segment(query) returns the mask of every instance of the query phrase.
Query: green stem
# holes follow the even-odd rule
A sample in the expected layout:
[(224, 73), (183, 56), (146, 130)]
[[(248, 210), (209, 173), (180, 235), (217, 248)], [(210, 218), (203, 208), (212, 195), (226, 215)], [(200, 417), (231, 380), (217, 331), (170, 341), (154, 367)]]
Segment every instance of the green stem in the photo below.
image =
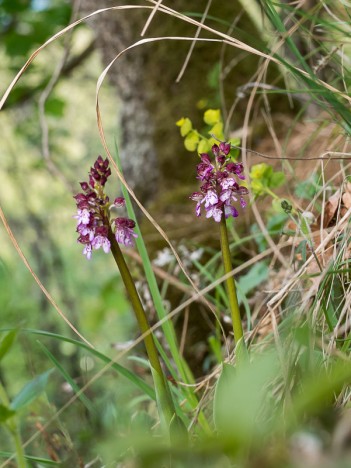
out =
[[(243, 331), (239, 308), (235, 283), (233, 276), (231, 276), (226, 280), (226, 284), (229, 301), (232, 320), (235, 341), (237, 346), (243, 336)], [(226, 222), (223, 209), (223, 213), (220, 224), (220, 234), (221, 246), (224, 269), (226, 274), (230, 273), (233, 269), (231, 260)]]
[(16, 451), (16, 455), (18, 466), (18, 468), (26, 468), (27, 466), (24, 453), (22, 442), (19, 429), (17, 423), (16, 422), (16, 426), (13, 435)]
[[(25, 456), (19, 429), (16, 416), (12, 416), (11, 420), (7, 421), (5, 425), (12, 436), (14, 441), (17, 463), (18, 468), (26, 468), (27, 465), (25, 460)], [(0, 381), (0, 399), (6, 407), (10, 407), (10, 401), (7, 395), (7, 393)]]
[(144, 342), (149, 360), (152, 368), (157, 375), (153, 374), (156, 390), (159, 396), (160, 408), (168, 428), (175, 413), (172, 397), (160, 363), (159, 356), (157, 350), (144, 309), (141, 302), (133, 280), (120, 248), (110, 227), (108, 237), (111, 244), (111, 251), (118, 267), (134, 311), (141, 332), (144, 336)]

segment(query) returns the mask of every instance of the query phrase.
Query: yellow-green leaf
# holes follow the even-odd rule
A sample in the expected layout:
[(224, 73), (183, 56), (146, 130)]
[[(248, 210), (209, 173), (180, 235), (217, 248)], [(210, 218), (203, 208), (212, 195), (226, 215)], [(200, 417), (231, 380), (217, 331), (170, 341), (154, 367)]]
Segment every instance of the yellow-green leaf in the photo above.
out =
[(277, 171), (278, 172), (274, 172), (271, 177), (269, 182), (270, 188), (277, 188), (284, 184), (285, 180), (285, 176), (283, 172)]
[(212, 138), (210, 138), (207, 140), (211, 149), (213, 145), (216, 144), (218, 145), (219, 143), (216, 139)]
[(264, 192), (264, 187), (261, 181), (257, 179), (253, 179), (252, 181), (251, 179), (251, 189), (254, 195), (259, 195)]
[(204, 122), (209, 125), (213, 125), (221, 121), (221, 113), (219, 109), (208, 109), (204, 114)]
[(272, 167), (265, 163), (263, 163), (259, 164), (253, 165), (250, 171), (250, 178), (253, 179), (261, 179), (265, 177), (271, 168)]
[(231, 138), (227, 141), (230, 143), (232, 144), (230, 145), (236, 146), (240, 146), (241, 142), (241, 139), (239, 138)]
[(197, 133), (193, 131), (190, 131), (186, 137), (184, 141), (184, 145), (187, 150), (192, 152), (196, 150), (199, 142), (199, 137)]
[(189, 134), (189, 133), (192, 129), (192, 123), (189, 118), (185, 118), (184, 121), (184, 122), (180, 129), (181, 136), (184, 137)]
[(223, 124), (222, 122), (218, 122), (212, 127), (208, 133), (211, 134), (213, 134), (216, 138), (220, 140), (224, 140), (223, 129)]
[(198, 145), (197, 150), (199, 154), (205, 153), (209, 151), (211, 147), (209, 141), (204, 139), (202, 139)]

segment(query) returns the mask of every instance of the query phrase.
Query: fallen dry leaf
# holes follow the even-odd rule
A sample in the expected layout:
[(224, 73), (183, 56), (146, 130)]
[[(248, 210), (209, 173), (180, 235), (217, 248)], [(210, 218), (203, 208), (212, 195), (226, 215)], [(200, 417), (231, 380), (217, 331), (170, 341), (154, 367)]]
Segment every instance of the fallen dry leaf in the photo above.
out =
[[(335, 215), (339, 204), (340, 198), (340, 190), (338, 190), (335, 194), (330, 197), (329, 198), (325, 204), (324, 211), (323, 224), (323, 228), (328, 228)], [(321, 214), (318, 219), (318, 224), (320, 224), (321, 218)]]
[[(342, 199), (344, 205), (348, 210), (351, 206), (351, 193), (348, 191), (343, 194)], [(350, 185), (349, 183), (346, 185)]]

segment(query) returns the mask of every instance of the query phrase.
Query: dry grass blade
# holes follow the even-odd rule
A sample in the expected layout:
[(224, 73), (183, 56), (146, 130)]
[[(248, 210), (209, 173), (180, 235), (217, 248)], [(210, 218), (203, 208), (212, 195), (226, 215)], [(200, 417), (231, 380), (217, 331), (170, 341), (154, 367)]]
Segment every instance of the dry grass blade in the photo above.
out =
[[(285, 296), (288, 292), (298, 280), (306, 271), (308, 265), (316, 258), (312, 254), (301, 267), (298, 271), (282, 288), (278, 293), (271, 298), (267, 305), (270, 307), (277, 306), (280, 302)], [(331, 231), (323, 240), (315, 250), (315, 254), (317, 254), (322, 251), (325, 247), (334, 237), (342, 225), (345, 229), (346, 224), (349, 220), (351, 213), (351, 207), (339, 221)]]
[(145, 34), (153, 19), (157, 11), (163, 0), (158, 0), (157, 4), (155, 6), (149, 16), (147, 20), (141, 33), (142, 38)]
[[(189, 62), (196, 43), (196, 40), (194, 40), (191, 44), (187, 55), (183, 65), (176, 80), (177, 84), (180, 81), (184, 73)], [(201, 19), (201, 25), (203, 25), (207, 16), (210, 7), (212, 2), (212, 0), (208, 0), (205, 10)], [(197, 30), (195, 35), (195, 39), (198, 38), (201, 31), (201, 27), (199, 26)]]
[[(96, 94), (96, 103), (97, 123), (102, 144), (113, 168), (122, 184), (123, 184), (142, 212), (160, 234), (169, 246), (179, 265), (182, 271), (191, 285), (198, 294), (199, 290), (189, 275), (177, 252), (166, 233), (145, 208), (137, 197), (119, 169), (108, 147), (103, 127), (102, 119), (99, 102), (99, 92), (104, 81), (109, 71), (115, 62), (125, 53), (138, 46), (163, 40), (184, 40), (188, 41), (195, 40), (191, 38), (175, 37), (162, 37), (158, 38), (149, 38), (140, 40), (130, 46), (119, 53), (109, 64), (100, 75), (97, 81)], [(211, 311), (221, 330), (224, 342), (227, 346), (227, 352), (229, 355), (229, 350), (224, 329), (218, 318), (217, 314), (213, 306), (208, 302), (206, 298), (203, 298), (207, 306)], [(196, 40), (208, 42), (221, 42), (219, 39), (195, 39)]]
[[(0, 101), (0, 110), (2, 109), (10, 93), (23, 74), (32, 62), (41, 51), (50, 44), (75, 27), (90, 18), (94, 16), (107, 11), (120, 10), (145, 9), (152, 9), (151, 6), (124, 5), (122, 6), (112, 7), (100, 9), (93, 12), (76, 21), (63, 29), (54, 35), (38, 48), (32, 54), (9, 85)], [(168, 7), (160, 5), (158, 11), (162, 12), (194, 25), (195, 26), (203, 28), (217, 36), (221, 37), (225, 43), (268, 60), (273, 62), (279, 65), (280, 63), (277, 59), (254, 48), (247, 45), (241, 41), (218, 31), (205, 25), (201, 25), (201, 23)], [(322, 80), (318, 80), (319, 84), (351, 103), (351, 96), (341, 92), (329, 84)], [(309, 76), (306, 72), (296, 67), (292, 67), (292, 68), (305, 76)], [(151, 0), (149, 2), (156, 6), (158, 2)], [(280, 44), (280, 46), (283, 42), (283, 39)], [(189, 38), (188, 39), (193, 40), (193, 38)]]
[[(226, 34), (216, 30), (204, 24), (202, 25), (197, 21), (170, 8), (163, 5), (159, 10), (160, 11), (178, 18), (193, 25), (198, 27), (200, 26), (204, 29), (223, 39), (224, 43), (245, 51), (252, 54), (267, 59), (269, 63), (270, 61), (280, 66), (281, 62), (273, 56), (284, 43), (285, 37), (282, 38), (276, 46), (273, 52), (269, 54), (264, 53)], [(318, 78), (318, 84), (333, 92), (336, 95), (351, 103), (351, 96), (342, 92), (328, 83)], [(295, 32), (304, 20), (302, 19), (289, 30), (286, 34), (287, 37)], [(309, 78), (309, 74), (298, 67), (291, 65), (292, 69), (306, 77)], [(148, 0), (152, 5), (157, 3), (153, 0)]]
[(89, 346), (95, 348), (74, 326), (65, 315), (56, 303), (50, 294), (44, 286), (36, 274), (31, 267), (12, 232), (0, 205), (0, 218), (3, 224), (12, 243), (23, 262), (26, 267), (46, 297), (61, 317), (78, 337), (83, 341)]

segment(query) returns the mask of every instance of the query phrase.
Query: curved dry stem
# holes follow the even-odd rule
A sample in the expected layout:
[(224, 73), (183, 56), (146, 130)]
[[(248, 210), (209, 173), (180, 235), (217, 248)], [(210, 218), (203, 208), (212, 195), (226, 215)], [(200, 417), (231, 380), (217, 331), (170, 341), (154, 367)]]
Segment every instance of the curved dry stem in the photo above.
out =
[(31, 267), (28, 261), (20, 247), (7, 221), (1, 206), (0, 207), (0, 218), (14, 247), (17, 252), (22, 260), (24, 264), (29, 271), (40, 288), (48, 300), (58, 313), (60, 316), (78, 337), (93, 349), (94, 347), (75, 327), (69, 320), (62, 311), (56, 303), (39, 278)]
[[(122, 51), (110, 62), (100, 75), (97, 81), (96, 94), (96, 103), (97, 123), (101, 141), (112, 167), (113, 167), (120, 181), (128, 191), (131, 196), (142, 212), (160, 234), (167, 243), (176, 259), (179, 266), (187, 279), (197, 294), (199, 290), (189, 275), (177, 252), (166, 233), (145, 208), (137, 197), (119, 169), (108, 147), (104, 132), (100, 108), (99, 101), (99, 92), (107, 74), (113, 65), (123, 54), (136, 47), (143, 44), (156, 42), (162, 40), (183, 40), (192, 41), (196, 40), (208, 42), (219, 42), (215, 39), (199, 39), (176, 37), (164, 37), (160, 38), (149, 38), (138, 41)], [(226, 349), (228, 355), (230, 354), (224, 329), (220, 321), (214, 308), (205, 297), (203, 299), (208, 307), (211, 311), (221, 330)]]
[(148, 18), (141, 33), (142, 38), (145, 34), (153, 19), (163, 0), (158, 0)]
[[(0, 110), (1, 110), (9, 95), (20, 78), (36, 57), (43, 49), (70, 30), (90, 18), (107, 11), (118, 10), (147, 9), (153, 9), (152, 6), (123, 5), (96, 10), (64, 28), (50, 38), (36, 50), (32, 54), (19, 71), (6, 90), (0, 102)], [(270, 62), (281, 64), (278, 60), (270, 55), (264, 53), (224, 33), (222, 33), (204, 24), (175, 11), (163, 5), (158, 7), (158, 11), (170, 15), (195, 26), (200, 27), (222, 38), (224, 43), (246, 51), (255, 55), (265, 58)], [(319, 84), (329, 90), (351, 103), (351, 96), (338, 90), (329, 84), (322, 80), (318, 80)], [(293, 69), (307, 77), (308, 73), (301, 69), (292, 65)], [(298, 23), (290, 29), (288, 33), (293, 32), (300, 23)], [(278, 44), (277, 51), (284, 41), (284, 37)], [(154, 5), (157, 5), (157, 2), (153, 0), (147, 0)], [(194, 38), (186, 38), (189, 40), (194, 40)]]

